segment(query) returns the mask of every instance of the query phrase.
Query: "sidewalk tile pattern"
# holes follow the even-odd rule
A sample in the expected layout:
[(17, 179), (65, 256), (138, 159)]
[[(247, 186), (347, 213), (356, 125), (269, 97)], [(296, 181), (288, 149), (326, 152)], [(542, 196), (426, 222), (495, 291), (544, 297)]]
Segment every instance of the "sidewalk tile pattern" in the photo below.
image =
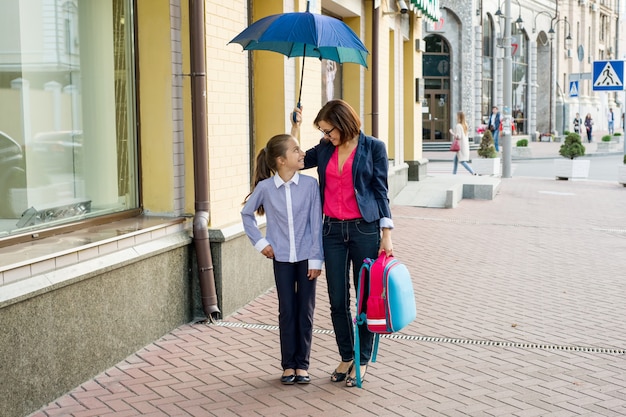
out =
[(183, 325), (31, 415), (35, 416), (326, 416), (626, 416), (626, 273), (626, 188), (614, 183), (544, 179), (514, 178), (504, 180), (494, 201), (465, 200), (454, 210), (393, 206), (395, 256), (407, 265), (412, 274), (419, 317), (399, 333), (382, 338), (377, 362), (370, 365), (363, 389), (345, 387), (342, 383), (332, 383), (328, 377), (339, 361), (330, 322), (324, 276), (319, 277), (310, 385), (281, 386), (276, 293), (271, 290), (217, 324), (195, 323)]

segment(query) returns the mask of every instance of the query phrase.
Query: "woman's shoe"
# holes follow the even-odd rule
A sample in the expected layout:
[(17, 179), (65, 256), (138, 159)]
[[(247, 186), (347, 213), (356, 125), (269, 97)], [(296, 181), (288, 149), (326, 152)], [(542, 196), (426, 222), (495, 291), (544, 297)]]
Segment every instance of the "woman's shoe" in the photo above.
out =
[(337, 368), (331, 375), (330, 378), (332, 382), (340, 382), (346, 379), (346, 376), (350, 373), (353, 368), (354, 362), (353, 364), (353, 360), (348, 362), (343, 362), (339, 365), (341, 366), (345, 364), (348, 364), (348, 368), (347, 368), (346, 372), (339, 372)]
[[(349, 387), (353, 387), (357, 386), (356, 372), (355, 368), (346, 379), (346, 386)], [(365, 376), (367, 372), (367, 365), (361, 365), (361, 373), (360, 378), (361, 376), (361, 382), (365, 382)]]

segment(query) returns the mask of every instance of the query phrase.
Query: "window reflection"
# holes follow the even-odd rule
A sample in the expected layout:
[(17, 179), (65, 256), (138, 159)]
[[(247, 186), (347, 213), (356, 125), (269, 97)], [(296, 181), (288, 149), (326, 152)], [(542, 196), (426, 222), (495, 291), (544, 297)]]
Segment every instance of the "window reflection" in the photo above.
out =
[(137, 207), (135, 176), (135, 153), (132, 30), (128, 16), (132, 0), (102, 0), (98, 1), (64, 0), (37, 1), (5, 0), (0, 5), (0, 237), (21, 232), (26, 228), (42, 228), (74, 220)]

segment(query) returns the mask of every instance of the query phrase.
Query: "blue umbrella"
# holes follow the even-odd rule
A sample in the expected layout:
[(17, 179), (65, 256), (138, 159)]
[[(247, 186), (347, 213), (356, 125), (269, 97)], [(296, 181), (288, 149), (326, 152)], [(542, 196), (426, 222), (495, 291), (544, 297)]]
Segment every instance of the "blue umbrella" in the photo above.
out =
[[(340, 63), (349, 62), (359, 64), (367, 68), (366, 58), (369, 52), (356, 34), (342, 21), (332, 17), (309, 12), (309, 2), (307, 1), (307, 12), (298, 12), (278, 14), (265, 17), (255, 22), (230, 41), (229, 43), (238, 43), (246, 50), (264, 50), (278, 52), (288, 57), (314, 57), (331, 60)], [(304, 61), (303, 61), (298, 106), (300, 108), (300, 103), (304, 70)]]

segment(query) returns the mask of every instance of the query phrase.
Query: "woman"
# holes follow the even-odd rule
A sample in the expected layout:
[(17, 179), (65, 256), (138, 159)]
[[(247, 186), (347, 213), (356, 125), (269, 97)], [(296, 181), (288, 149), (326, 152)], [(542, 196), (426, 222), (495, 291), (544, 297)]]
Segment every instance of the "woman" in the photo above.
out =
[[(384, 142), (362, 133), (360, 119), (353, 108), (343, 100), (331, 100), (324, 105), (317, 115), (313, 123), (324, 134), (320, 143), (305, 153), (305, 168), (317, 167), (324, 218), (323, 225), (323, 248), (325, 255), (326, 278), (331, 309), (331, 317), (341, 361), (330, 377), (333, 382), (345, 381), (347, 387), (357, 386), (354, 358), (354, 333), (350, 297), (350, 263), (352, 267), (352, 282), (356, 289), (359, 270), (365, 258), (376, 258), (383, 250), (390, 257), (393, 253), (391, 230), (393, 226), (388, 196), (388, 160)], [(365, 375), (372, 351), (373, 335), (364, 324), (358, 326), (360, 345), (360, 374), (362, 380)], [(296, 122), (292, 122), (292, 135), (296, 136), (302, 118), (301, 109), (294, 109)]]
[(588, 113), (585, 118), (584, 124), (586, 128), (588, 143), (591, 143), (592, 139), (592, 133), (593, 121), (590, 113)]
[(581, 118), (579, 113), (577, 112), (573, 122), (574, 130), (574, 132), (580, 135), (581, 132), (580, 131), (581, 126), (583, 123), (582, 118)]
[(450, 130), (455, 139), (459, 140), (460, 148), (455, 154), (454, 158), (453, 175), (456, 175), (459, 161), (467, 171), (468, 170), (472, 175), (477, 175), (468, 163), (470, 156), (470, 150), (468, 134), (468, 128), (464, 112), (460, 111), (457, 114), (457, 122), (454, 131)]

